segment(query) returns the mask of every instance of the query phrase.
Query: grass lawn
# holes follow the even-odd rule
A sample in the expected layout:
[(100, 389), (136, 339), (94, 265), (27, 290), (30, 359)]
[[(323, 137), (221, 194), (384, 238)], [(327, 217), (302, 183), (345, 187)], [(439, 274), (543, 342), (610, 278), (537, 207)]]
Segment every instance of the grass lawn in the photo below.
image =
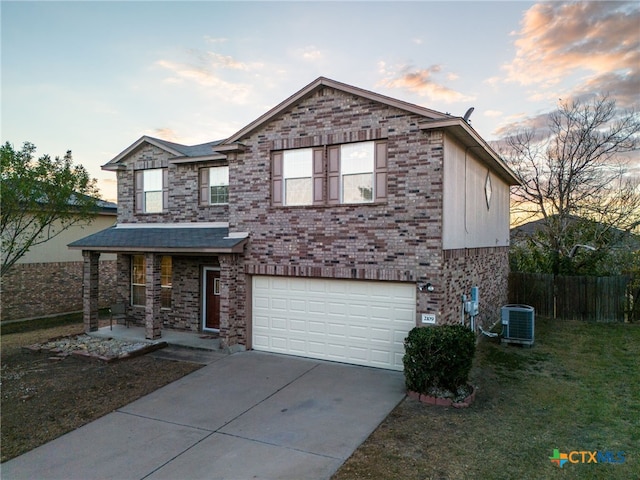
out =
[[(459, 410), (422, 404), (406, 398), (332, 478), (338, 480), (366, 478), (377, 479), (640, 479), (640, 324), (600, 324), (536, 318), (535, 345), (531, 348), (501, 345), (494, 339), (483, 338), (479, 343), (470, 382), (479, 387), (476, 402), (468, 409)], [(580, 463), (567, 462), (562, 469), (550, 462), (554, 449), (567, 454), (576, 451), (611, 453), (614, 459), (624, 463), (582, 463), (582, 453), (570, 457)]]

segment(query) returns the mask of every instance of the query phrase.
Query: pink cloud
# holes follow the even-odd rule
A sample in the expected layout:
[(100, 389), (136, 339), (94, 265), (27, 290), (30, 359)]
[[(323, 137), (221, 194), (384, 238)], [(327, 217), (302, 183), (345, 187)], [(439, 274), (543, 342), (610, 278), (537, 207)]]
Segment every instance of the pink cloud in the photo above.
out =
[(525, 13), (515, 41), (516, 55), (512, 62), (504, 66), (508, 81), (544, 88), (556, 88), (559, 83), (571, 76), (578, 76), (580, 84), (576, 90), (607, 91), (616, 97), (619, 90), (623, 101), (632, 101), (628, 93), (635, 88), (638, 92), (638, 71), (640, 67), (640, 5), (636, 2), (585, 2), (567, 3), (545, 2), (534, 5)]
[[(416, 69), (411, 66), (404, 66), (399, 69), (399, 72), (391, 71), (387, 71), (385, 63), (380, 63), (380, 70), (386, 77), (377, 84), (389, 88), (407, 90), (420, 96), (428, 97), (429, 99), (447, 102), (455, 102), (472, 100), (473, 98), (449, 88), (435, 80), (434, 76), (440, 74), (442, 70), (442, 66), (438, 65), (433, 65), (427, 68), (421, 69)], [(451, 73), (446, 75), (449, 80), (455, 80), (457, 76)]]

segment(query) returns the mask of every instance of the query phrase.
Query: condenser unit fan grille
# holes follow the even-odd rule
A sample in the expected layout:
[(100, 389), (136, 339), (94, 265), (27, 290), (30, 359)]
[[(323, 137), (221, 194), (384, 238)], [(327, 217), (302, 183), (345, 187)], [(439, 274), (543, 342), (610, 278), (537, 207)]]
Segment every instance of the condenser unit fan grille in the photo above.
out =
[(534, 308), (526, 305), (507, 305), (502, 308), (502, 323), (503, 327), (502, 340), (503, 343), (517, 343), (531, 346), (534, 341)]

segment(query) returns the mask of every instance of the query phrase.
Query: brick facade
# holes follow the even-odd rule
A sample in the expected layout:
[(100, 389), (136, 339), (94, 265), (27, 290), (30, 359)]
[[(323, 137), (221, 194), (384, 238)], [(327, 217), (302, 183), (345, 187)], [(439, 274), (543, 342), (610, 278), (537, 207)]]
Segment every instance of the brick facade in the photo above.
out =
[(482, 248), (451, 250), (444, 251), (443, 282), (447, 290), (446, 297), (448, 301), (443, 305), (442, 316), (444, 323), (459, 323), (462, 312), (462, 293), (470, 297), (471, 287), (478, 286), (480, 299), (479, 304), (479, 320), (486, 328), (500, 319), (500, 307), (508, 303), (508, 274), (509, 270), (508, 253), (508, 247), (500, 247), (496, 248)]
[[(208, 256), (172, 256), (172, 263), (173, 274), (172, 279), (172, 292), (171, 309), (160, 309), (158, 313), (163, 328), (197, 332), (202, 330), (202, 272), (204, 267), (220, 268), (220, 262), (218, 257)], [(146, 326), (146, 319), (145, 306), (132, 306), (130, 281), (131, 271), (131, 255), (119, 254), (118, 259), (118, 301), (127, 304), (127, 313), (132, 325)], [(230, 310), (227, 304), (226, 311)]]
[[(227, 222), (229, 218), (229, 210), (227, 204), (201, 206), (199, 200), (199, 169), (215, 166), (216, 162), (206, 162), (195, 164), (172, 164), (168, 161), (174, 155), (153, 145), (146, 144), (131, 154), (127, 162), (127, 168), (117, 172), (118, 196), (118, 223), (176, 223), (199, 222)], [(135, 213), (135, 196), (134, 171), (153, 168), (168, 168), (170, 208), (167, 213), (157, 214)]]
[[(193, 253), (173, 256), (172, 308), (160, 310), (156, 271), (148, 262), (157, 262), (161, 253), (147, 254), (147, 304), (127, 309), (135, 323), (147, 326), (147, 335), (157, 335), (158, 326), (201, 331), (203, 314), (203, 267), (220, 267), (220, 336), (224, 347), (251, 342), (251, 276), (267, 275), (404, 282), (416, 286), (416, 325), (422, 313), (436, 314), (437, 323), (459, 323), (462, 312), (461, 294), (469, 294), (472, 286), (480, 286), (480, 317), (491, 321), (506, 301), (507, 247), (443, 250), (443, 217), (445, 144), (450, 137), (446, 126), (433, 128), (423, 126), (425, 121), (442, 119), (443, 113), (431, 118), (428, 111), (353, 93), (350, 89), (323, 85), (307, 92), (229, 142), (225, 161), (209, 157), (191, 160), (185, 156), (173, 163), (174, 154), (160, 146), (161, 141), (140, 141), (130, 152), (111, 161), (118, 178), (118, 223), (175, 224), (211, 222), (228, 222), (229, 232), (249, 232), (245, 252), (203, 256)], [(386, 145), (386, 195), (368, 204), (338, 204), (318, 203), (306, 206), (273, 206), (272, 159), (275, 152), (295, 148), (314, 147), (314, 155), (322, 155), (325, 170), (320, 176), (328, 177), (327, 157), (332, 146), (360, 141), (384, 141)], [(168, 209), (164, 214), (136, 214), (135, 171), (166, 167), (168, 180)], [(229, 205), (202, 205), (200, 198), (200, 171), (222, 162), (229, 165)], [(130, 252), (118, 255), (118, 298), (130, 305), (131, 256)], [(426, 282), (434, 286), (432, 293), (418, 288)], [(322, 198), (328, 199), (327, 181), (323, 180)], [(465, 145), (459, 147), (466, 159)]]
[[(417, 292), (417, 313), (436, 313), (439, 323), (454, 321), (448, 312), (449, 306), (459, 295), (443, 275), (444, 266), (442, 246), (443, 131), (422, 132), (418, 127), (419, 116), (362, 98), (331, 89), (323, 89), (303, 101), (249, 137), (239, 140), (251, 150), (230, 160), (234, 182), (230, 194), (235, 200), (230, 206), (230, 229), (251, 232), (251, 240), (245, 255), (244, 271), (248, 274), (299, 276), (409, 282), (431, 282), (435, 288), (434, 292)], [(378, 204), (286, 207), (271, 207), (269, 176), (265, 175), (272, 150), (287, 147), (314, 147), (354, 140), (370, 140), (387, 139), (388, 161), (387, 201)], [(461, 269), (470, 268), (460, 264)]]
[[(15, 264), (8, 274), (2, 277), (2, 291), (1, 300), (3, 321), (42, 317), (57, 314), (83, 311), (83, 262), (62, 262)], [(116, 291), (116, 262), (112, 260), (100, 261), (99, 292), (99, 308), (105, 308), (114, 302), (117, 296)]]

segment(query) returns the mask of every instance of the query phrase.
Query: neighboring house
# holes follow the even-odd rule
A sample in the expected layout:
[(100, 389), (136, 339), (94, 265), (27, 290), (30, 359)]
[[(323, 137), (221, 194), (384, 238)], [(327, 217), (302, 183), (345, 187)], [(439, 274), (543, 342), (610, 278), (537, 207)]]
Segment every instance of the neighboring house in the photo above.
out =
[[(98, 205), (99, 209), (91, 223), (79, 223), (58, 234), (44, 243), (32, 246), (27, 253), (16, 262), (8, 273), (2, 277), (2, 293), (1, 297), (2, 321), (31, 318), (82, 311), (83, 307), (83, 258), (81, 252), (69, 250), (67, 246), (70, 242), (105, 229), (115, 224), (117, 213), (117, 204), (99, 200)], [(106, 255), (101, 258), (100, 267), (100, 307), (106, 307), (114, 299), (115, 291), (116, 255)], [(55, 223), (52, 230), (56, 230)]]
[[(585, 234), (582, 241), (595, 246), (602, 244), (603, 240), (601, 237), (606, 234), (607, 242), (609, 248), (621, 250), (636, 251), (640, 250), (640, 237), (634, 233), (617, 228), (606, 224), (588, 220), (577, 216), (568, 216), (567, 226), (572, 227), (582, 225), (582, 230), (589, 232), (594, 236), (591, 239)], [(511, 229), (510, 235), (511, 239), (511, 245), (526, 245), (529, 240), (534, 239), (537, 235), (544, 234), (547, 229), (548, 222), (557, 222), (557, 215), (549, 216), (549, 220), (543, 218), (525, 223)]]
[(403, 341), (411, 327), (425, 323), (459, 323), (463, 314), (462, 298), (474, 285), (480, 286), (480, 314), (495, 319), (507, 298), (509, 230), (509, 186), (518, 183), (512, 172), (465, 120), (321, 77), (225, 140), (190, 147), (143, 136), (102, 168), (118, 173), (118, 225), (69, 245), (82, 251), (85, 259), (85, 329), (97, 329), (97, 281), (99, 253), (118, 252), (118, 297), (137, 324), (145, 326), (147, 338), (160, 338), (163, 327), (217, 333), (224, 345), (402, 370)]

